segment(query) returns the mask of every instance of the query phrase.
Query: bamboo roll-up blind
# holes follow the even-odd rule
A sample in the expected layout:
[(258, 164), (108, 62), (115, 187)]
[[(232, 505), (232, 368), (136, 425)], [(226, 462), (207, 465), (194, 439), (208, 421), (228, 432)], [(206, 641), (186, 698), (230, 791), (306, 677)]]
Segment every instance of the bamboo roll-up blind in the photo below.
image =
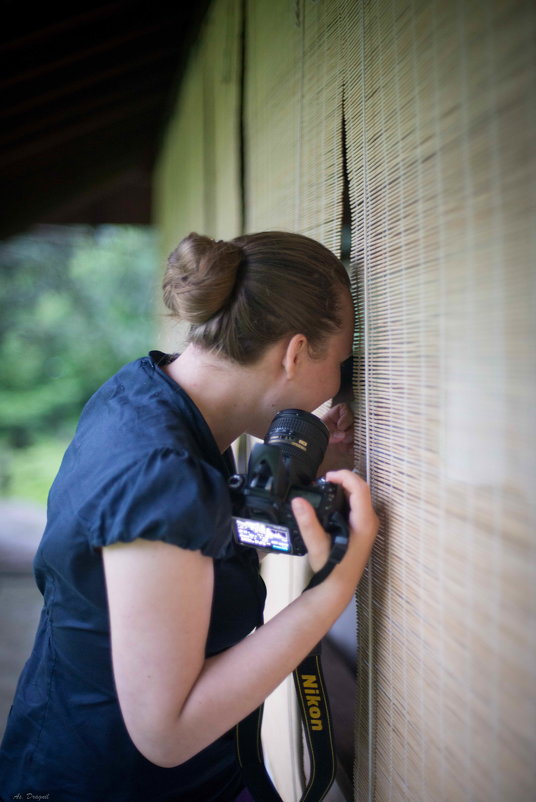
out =
[[(245, 4), (246, 12), (244, 127), (246, 164), (245, 168), (246, 232), (274, 229), (296, 230), (298, 225), (296, 202), (300, 176), (299, 139), (301, 110), (299, 89), (302, 32), (296, 22), (293, 5), (282, 0), (266, 3), (250, 0)], [(266, 701), (262, 729), (265, 760), (284, 800), (298, 799), (301, 794), (301, 750), (298, 735), (298, 718), (291, 681), (287, 681)], [(300, 576), (295, 575), (293, 561), (276, 562), (269, 556), (263, 562), (263, 575), (268, 587), (268, 595), (265, 619), (269, 619), (291, 599), (297, 596), (303, 586)]]
[(218, 239), (229, 239), (241, 233), (240, 121), (241, 64), (242, 13), (240, 0), (218, 0), (211, 9), (203, 42), (203, 92), (205, 136), (210, 136), (210, 144), (205, 151), (205, 182), (204, 186), (206, 225), (205, 232)]
[[(247, 230), (280, 229), (301, 232), (323, 242), (336, 253), (340, 252), (343, 180), (342, 157), (342, 83), (340, 79), (340, 18), (338, 2), (323, 2), (276, 0), (270, 2), (251, 0), (247, 3), (246, 76), (246, 170)], [(303, 786), (300, 726), (298, 722), (293, 684), (290, 679), (273, 694), (266, 704), (263, 731), (264, 748), (268, 763), (282, 797), (289, 802), (300, 798)], [(304, 587), (307, 568), (305, 561), (268, 555), (263, 562), (262, 571), (268, 585), (267, 619), (298, 595)]]
[(301, 61), (299, 69), (299, 96), (294, 100), (300, 104), (299, 151), (299, 180), (295, 200), (297, 223), (301, 232), (322, 242), (336, 253), (340, 254), (341, 238), (341, 216), (343, 185), (342, 151), (343, 103), (340, 50), (341, 33), (340, 28), (340, 3), (336, 0), (330, 2), (303, 2), (299, 4), (299, 23), (301, 35)]
[(269, 3), (261, 0), (250, 0), (247, 6), (246, 96), (247, 192), (247, 229), (251, 231), (269, 228), (297, 231), (318, 239), (336, 252), (340, 249), (340, 213), (342, 198), (342, 86), (339, 76), (340, 55), (339, 50), (340, 28), (339, 1), (315, 3), (308, 0), (275, 0)]
[(193, 52), (181, 86), (181, 90), (174, 115), (167, 129), (165, 139), (157, 167), (155, 185), (155, 210), (159, 226), (163, 258), (165, 259), (183, 236), (193, 230), (204, 230), (206, 218), (204, 188), (205, 158), (205, 139), (208, 133), (204, 125), (202, 54), (199, 45)]
[(240, 233), (239, 103), (240, 91), (240, 47), (241, 17), (239, 0), (218, 0), (211, 5), (198, 41), (192, 51), (181, 87), (175, 112), (166, 132), (166, 137), (158, 165), (156, 180), (156, 210), (163, 241), (165, 256), (182, 237), (193, 230), (219, 238), (230, 238)]
[(535, 9), (530, 2), (422, 2), (403, 0), (347, 3), (349, 14), (357, 9), (358, 23), (349, 35), (354, 56), (346, 62), (346, 112), (355, 280), (360, 312), (360, 352), (356, 389), (359, 404), (356, 461), (369, 480), (383, 519), (371, 565), (359, 591), (359, 713), (356, 729), (355, 799), (419, 802), (525, 802), (536, 797), (536, 573), (535, 454), (536, 212)]
[[(206, 217), (203, 191), (205, 130), (203, 124), (203, 90), (202, 74), (199, 68), (201, 56), (197, 47), (191, 58), (183, 83), (175, 114), (166, 133), (166, 137), (157, 167), (155, 182), (155, 217), (158, 222), (160, 239), (161, 270), (158, 275), (158, 281), (161, 286), (162, 275), (169, 255), (181, 239), (191, 231), (204, 231)], [(164, 350), (175, 352), (183, 349), (188, 330), (188, 324), (170, 319), (164, 307), (159, 285), (157, 313), (160, 324), (159, 328), (160, 340), (158, 344)]]
[(263, 0), (250, 0), (247, 9), (246, 93), (247, 208), (246, 230), (279, 229), (303, 233), (323, 243), (335, 253), (340, 255), (344, 172), (343, 165), (343, 105), (342, 56), (347, 20), (342, 17), (340, 0), (319, 3), (306, 0), (267, 2)]
[[(161, 237), (162, 264), (181, 239), (192, 231), (227, 240), (240, 234), (241, 200), (240, 177), (240, 98), (241, 68), (240, 58), (241, 14), (239, 0), (217, 0), (210, 8), (198, 41), (191, 54), (181, 87), (174, 115), (168, 127), (157, 169), (155, 185), (156, 211)], [(178, 349), (186, 334), (186, 326), (163, 327), (164, 345)]]
[(276, 0), (270, 3), (249, 0), (246, 4), (246, 82), (245, 109), (246, 171), (246, 231), (274, 229), (296, 230), (298, 223), (296, 200), (300, 174), (300, 140), (299, 136), (301, 111), (300, 86), (302, 42), (302, 32), (296, 22), (294, 5), (284, 0)]

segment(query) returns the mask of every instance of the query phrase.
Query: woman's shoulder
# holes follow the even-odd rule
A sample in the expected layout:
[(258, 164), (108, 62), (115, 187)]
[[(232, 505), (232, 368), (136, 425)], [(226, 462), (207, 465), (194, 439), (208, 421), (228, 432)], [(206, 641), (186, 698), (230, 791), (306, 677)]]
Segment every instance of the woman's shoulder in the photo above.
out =
[(203, 547), (210, 543), (211, 557), (219, 553), (219, 544), (212, 537), (228, 525), (230, 518), (230, 502), (226, 478), (228, 469), (203, 421), (180, 392), (168, 384), (168, 377), (147, 357), (126, 365), (96, 393), (86, 407), (72, 442), (67, 451), (49, 496), (49, 513), (64, 519), (67, 510), (86, 531), (92, 547), (100, 547), (121, 540), (131, 540), (137, 537), (165, 540), (190, 548)]
[(184, 390), (161, 369), (161, 365), (166, 364), (167, 355), (152, 351), (149, 355), (128, 363), (95, 392), (83, 409), (73, 441), (78, 449), (104, 448), (108, 451), (115, 449), (124, 452), (141, 449), (145, 451), (169, 445), (194, 452), (221, 467), (219, 455), (211, 433), (200, 412)]
[(108, 469), (103, 479), (79, 507), (78, 516), (86, 523), (92, 547), (99, 547), (119, 541), (129, 541), (140, 537), (174, 543), (185, 548), (207, 548), (212, 557), (220, 553), (219, 534), (225, 529), (227, 538), (231, 512), (230, 499), (224, 477), (200, 456), (186, 448), (159, 446), (143, 452), (135, 452), (123, 455), (120, 465)]
[(231, 503), (226, 481), (222, 474), (200, 456), (186, 448), (158, 445), (140, 446), (123, 451), (109, 450), (88, 468), (88, 462), (82, 459), (78, 463), (76, 455), (67, 453), (59, 473), (50, 491), (48, 505), (48, 528), (62, 531), (75, 529), (85, 533), (84, 538), (92, 548), (100, 548), (118, 542), (130, 542), (140, 537), (167, 542), (189, 549), (200, 549), (209, 556), (220, 557), (229, 538), (231, 514)]

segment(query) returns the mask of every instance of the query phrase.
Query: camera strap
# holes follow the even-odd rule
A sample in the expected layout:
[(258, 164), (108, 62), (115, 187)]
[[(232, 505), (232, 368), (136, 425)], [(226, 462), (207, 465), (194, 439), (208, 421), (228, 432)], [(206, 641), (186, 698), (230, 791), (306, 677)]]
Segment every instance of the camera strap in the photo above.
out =
[(307, 786), (301, 798), (301, 802), (318, 802), (324, 798), (335, 779), (336, 767), (336, 758), (330, 708), (321, 665), (321, 645), (319, 645), (304, 659), (293, 673), (293, 677), (310, 761), (310, 774)]
[[(300, 664), (293, 673), (294, 683), (309, 756), (310, 770), (307, 786), (299, 802), (319, 802), (325, 797), (335, 778), (336, 760), (330, 710), (321, 664), (319, 644)], [(268, 774), (264, 763), (261, 739), (261, 728), (263, 709), (262, 705), (237, 725), (236, 737), (238, 762), (241, 768), (244, 782), (256, 802), (283, 802)]]
[(327, 527), (327, 531), (332, 535), (332, 547), (326, 563), (319, 571), (314, 574), (303, 592), (312, 588), (324, 581), (334, 568), (342, 559), (347, 549), (348, 543), (348, 528), (343, 518), (338, 511), (331, 516), (330, 522)]
[[(330, 708), (321, 665), (321, 644), (319, 643), (292, 673), (310, 761), (310, 776), (300, 802), (320, 802), (326, 795), (334, 780), (336, 771), (336, 759)], [(261, 729), (263, 710), (262, 705), (236, 726), (237, 757), (245, 784), (257, 802), (283, 802), (268, 774), (264, 762), (261, 738)], [(321, 583), (342, 558), (346, 550), (348, 539), (347, 526), (341, 517), (333, 522), (331, 551), (325, 566), (313, 576), (303, 592)]]
[(237, 757), (241, 770), (244, 783), (256, 802), (283, 802), (267, 772), (264, 761), (261, 739), (261, 727), (264, 707), (262, 704), (236, 726), (236, 739)]

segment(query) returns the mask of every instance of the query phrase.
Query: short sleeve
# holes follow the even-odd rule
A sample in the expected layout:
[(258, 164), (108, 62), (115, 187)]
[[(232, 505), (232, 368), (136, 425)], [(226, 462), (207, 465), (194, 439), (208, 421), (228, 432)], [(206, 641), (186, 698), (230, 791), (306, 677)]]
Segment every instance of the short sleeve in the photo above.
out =
[(163, 448), (126, 462), (124, 466), (106, 476), (79, 512), (89, 533), (90, 545), (95, 548), (119, 542), (129, 542), (139, 538), (164, 541), (191, 550), (200, 550), (203, 554), (216, 558), (224, 556), (231, 537), (231, 503), (224, 477), (217, 469), (186, 451)]

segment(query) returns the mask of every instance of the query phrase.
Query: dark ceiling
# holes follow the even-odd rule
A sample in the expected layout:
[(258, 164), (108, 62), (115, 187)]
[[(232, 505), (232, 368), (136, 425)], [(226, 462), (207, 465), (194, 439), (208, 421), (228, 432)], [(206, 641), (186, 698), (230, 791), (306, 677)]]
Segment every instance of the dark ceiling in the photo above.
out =
[(192, 0), (188, 3), (126, 0), (88, 3), (30, 3), (9, 1), (2, 4), (0, 139), (0, 178), (3, 198), (0, 233), (2, 239), (21, 232), (38, 223), (151, 223), (150, 181), (152, 169), (166, 120), (171, 113), (189, 48), (196, 37), (210, 0)]

